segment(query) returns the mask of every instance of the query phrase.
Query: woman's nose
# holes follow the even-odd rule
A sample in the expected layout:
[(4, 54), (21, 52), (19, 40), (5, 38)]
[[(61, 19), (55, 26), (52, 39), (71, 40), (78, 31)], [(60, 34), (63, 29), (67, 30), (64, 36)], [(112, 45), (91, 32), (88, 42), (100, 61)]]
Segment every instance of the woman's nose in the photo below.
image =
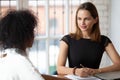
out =
[(85, 21), (83, 20), (81, 20), (81, 24), (85, 24)]

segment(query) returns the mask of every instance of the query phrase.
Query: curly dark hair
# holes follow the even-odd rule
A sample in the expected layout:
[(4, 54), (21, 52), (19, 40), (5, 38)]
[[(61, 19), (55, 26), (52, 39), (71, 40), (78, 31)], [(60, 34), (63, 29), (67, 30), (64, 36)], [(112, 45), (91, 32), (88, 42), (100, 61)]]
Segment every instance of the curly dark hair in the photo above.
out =
[(0, 21), (0, 45), (2, 45), (3, 49), (11, 48), (15, 48), (22, 49), (22, 50), (27, 49), (25, 48), (29, 46), (26, 46), (26, 42), (27, 43), (32, 39), (33, 41), (34, 35), (34, 29), (37, 25), (37, 18), (33, 13), (33, 11), (29, 10), (25, 9), (27, 10), (23, 9), (25, 10), (11, 10), (7, 11), (6, 15), (1, 18)]

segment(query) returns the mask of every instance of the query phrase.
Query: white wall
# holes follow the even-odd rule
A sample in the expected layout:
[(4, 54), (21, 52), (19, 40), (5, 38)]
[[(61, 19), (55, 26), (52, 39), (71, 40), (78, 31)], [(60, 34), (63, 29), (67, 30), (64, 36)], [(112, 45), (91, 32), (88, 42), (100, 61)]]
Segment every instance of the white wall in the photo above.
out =
[(119, 54), (120, 54), (120, 0), (111, 0), (111, 21), (110, 32), (110, 36), (113, 43)]

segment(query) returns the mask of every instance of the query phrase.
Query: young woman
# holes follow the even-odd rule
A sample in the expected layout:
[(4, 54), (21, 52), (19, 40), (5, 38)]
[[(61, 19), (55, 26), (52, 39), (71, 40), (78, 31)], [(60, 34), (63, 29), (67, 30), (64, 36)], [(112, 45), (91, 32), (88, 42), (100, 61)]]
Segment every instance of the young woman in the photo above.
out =
[(32, 47), (34, 36), (34, 29), (37, 25), (37, 19), (36, 17), (31, 11), (27, 10), (10, 10), (1, 18), (0, 23), (0, 44), (2, 51), (2, 53), (0, 53), (0, 80), (44, 80), (44, 79), (40, 74), (35, 68), (32, 64), (28, 58), (28, 53), (27, 55), (26, 49)]
[(34, 38), (34, 29), (37, 25), (37, 20), (36, 16), (31, 12), (33, 11), (27, 10), (11, 10), (7, 12), (6, 15), (1, 18), (0, 23), (0, 47), (1, 51), (0, 56), (0, 80), (69, 80), (65, 78), (56, 77), (49, 75), (44, 74), (40, 74), (36, 68), (35, 70), (35, 68), (29, 59), (28, 56), (26, 49), (32, 47), (33, 42)]
[[(60, 52), (58, 57), (57, 68), (57, 73), (60, 74), (72, 74), (77, 75), (83, 77), (84, 77), (97, 74), (98, 73), (108, 72), (113, 71), (120, 70), (120, 57), (116, 50), (115, 49), (110, 39), (106, 36), (100, 34), (99, 23), (99, 18), (97, 10), (95, 6), (95, 5), (90, 2), (86, 2), (82, 4), (78, 7), (78, 8), (76, 12), (76, 18), (75, 16), (76, 23), (76, 31), (77, 32), (66, 35), (61, 39), (60, 44)], [(113, 63), (112, 65), (107, 67), (99, 68), (102, 56), (103, 56), (104, 51), (106, 51), (106, 53), (110, 58)], [(68, 57), (69, 67), (66, 67), (66, 61)]]

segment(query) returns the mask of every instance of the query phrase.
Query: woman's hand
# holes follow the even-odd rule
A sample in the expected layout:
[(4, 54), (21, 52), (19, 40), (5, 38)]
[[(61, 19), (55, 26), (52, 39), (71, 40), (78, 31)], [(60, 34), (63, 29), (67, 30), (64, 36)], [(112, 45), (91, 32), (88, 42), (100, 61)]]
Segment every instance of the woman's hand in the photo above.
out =
[(82, 76), (80, 77), (85, 77), (92, 76), (98, 73), (99, 73), (99, 69), (86, 68), (77, 68), (75, 71), (75, 75)]

